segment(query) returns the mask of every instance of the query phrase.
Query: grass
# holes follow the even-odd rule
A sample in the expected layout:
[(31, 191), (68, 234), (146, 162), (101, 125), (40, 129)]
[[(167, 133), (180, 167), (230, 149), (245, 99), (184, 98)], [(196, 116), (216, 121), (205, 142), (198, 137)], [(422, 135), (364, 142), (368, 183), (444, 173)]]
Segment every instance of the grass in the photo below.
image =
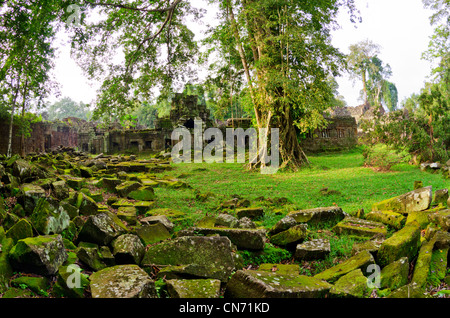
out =
[[(207, 215), (216, 214), (221, 203), (235, 196), (250, 200), (252, 206), (264, 206), (265, 216), (256, 222), (258, 226), (262, 226), (268, 229), (289, 212), (296, 210), (337, 205), (345, 212), (352, 215), (363, 208), (366, 213), (371, 211), (372, 204), (411, 191), (415, 181), (422, 181), (424, 186), (432, 186), (434, 190), (450, 187), (450, 181), (444, 179), (441, 174), (433, 174), (421, 171), (418, 167), (403, 163), (392, 166), (390, 171), (382, 172), (364, 166), (363, 149), (357, 148), (350, 151), (309, 156), (311, 165), (296, 172), (281, 172), (271, 175), (263, 175), (258, 172), (246, 170), (243, 164), (233, 163), (206, 163), (176, 164), (173, 170), (159, 174), (159, 176), (175, 177), (188, 183), (192, 189), (180, 189), (156, 188), (157, 208), (168, 208), (182, 211), (187, 217), (176, 224), (175, 231), (194, 225), (195, 221)], [(324, 238), (330, 240), (331, 252), (325, 260), (299, 263), (302, 274), (314, 275), (350, 257), (353, 245), (359, 242), (356, 238), (344, 235), (338, 236), (331, 232), (331, 224), (321, 224), (316, 227), (309, 226), (309, 238)], [(293, 253), (268, 245), (262, 254), (243, 251), (244, 264), (257, 265), (263, 262), (281, 263), (293, 263)], [(207, 194), (207, 200), (201, 201), (196, 199), (196, 193)], [(277, 203), (276, 198), (286, 198), (288, 202), (284, 204)]]
[[(233, 163), (185, 163), (174, 165), (175, 170), (163, 173), (165, 176), (180, 177), (194, 189), (181, 189), (175, 190), (163, 188), (156, 189), (158, 207), (170, 208), (182, 211), (188, 215), (190, 220), (195, 220), (203, 216), (216, 213), (218, 205), (225, 200), (229, 200), (234, 194), (251, 201), (253, 206), (266, 206), (266, 215), (261, 224), (267, 227), (272, 225), (281, 217), (290, 211), (304, 209), (337, 205), (342, 208), (344, 212), (353, 215), (360, 209), (369, 212), (373, 203), (411, 191), (416, 180), (422, 181), (424, 186), (432, 186), (434, 190), (450, 187), (450, 181), (443, 179), (442, 175), (423, 172), (417, 167), (406, 164), (398, 164), (393, 166), (389, 172), (378, 172), (365, 166), (361, 148), (346, 152), (308, 156), (312, 165), (297, 172), (281, 172), (271, 175), (263, 175), (258, 172), (246, 170), (243, 164)], [(287, 198), (290, 203), (283, 205), (269, 204), (268, 200), (276, 198)], [(202, 193), (210, 193), (209, 199), (204, 202), (199, 202), (195, 197), (195, 191)], [(326, 187), (328, 191), (320, 191)]]

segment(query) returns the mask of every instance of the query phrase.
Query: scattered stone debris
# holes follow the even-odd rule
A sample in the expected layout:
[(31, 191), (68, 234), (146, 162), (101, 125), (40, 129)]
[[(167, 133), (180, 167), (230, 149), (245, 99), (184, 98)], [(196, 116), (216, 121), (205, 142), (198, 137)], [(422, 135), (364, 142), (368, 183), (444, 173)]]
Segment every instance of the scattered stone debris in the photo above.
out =
[[(68, 147), (62, 147), (51, 153), (8, 158), (0, 155), (0, 296), (5, 297), (44, 297), (49, 289), (52, 297), (126, 298), (131, 297), (213, 298), (224, 297), (392, 297), (423, 296), (428, 285), (450, 281), (447, 275), (447, 253), (450, 247), (450, 201), (447, 189), (436, 189), (416, 181), (413, 191), (374, 204), (370, 212), (350, 216), (337, 206), (300, 210), (285, 211), (278, 209), (291, 203), (285, 198), (258, 198), (252, 201), (236, 195), (223, 199), (215, 211), (198, 220), (193, 226), (182, 229), (176, 227), (187, 216), (181, 211), (157, 207), (158, 196), (157, 187), (178, 191), (191, 191), (197, 201), (206, 202), (216, 195), (192, 189), (184, 177), (161, 177), (158, 173), (173, 169), (167, 155), (141, 161), (134, 156), (89, 155)], [(301, 274), (300, 266), (292, 262), (315, 262), (328, 259), (337, 250), (332, 241), (313, 234), (311, 228), (324, 222), (332, 226), (331, 235), (352, 237), (356, 240), (350, 257), (312, 275)], [(291, 264), (265, 263), (244, 267), (243, 253), (265, 254), (269, 247), (291, 252)], [(282, 216), (274, 226), (266, 229), (260, 222), (268, 212)], [(377, 270), (379, 286), (370, 284)], [(73, 285), (73, 274), (79, 278), (77, 286)], [(333, 195), (329, 189), (323, 189), (322, 194)], [(16, 286), (27, 286), (27, 292), (21, 291)], [(438, 165), (428, 165), (429, 169), (437, 169)], [(163, 288), (154, 284), (163, 281)]]

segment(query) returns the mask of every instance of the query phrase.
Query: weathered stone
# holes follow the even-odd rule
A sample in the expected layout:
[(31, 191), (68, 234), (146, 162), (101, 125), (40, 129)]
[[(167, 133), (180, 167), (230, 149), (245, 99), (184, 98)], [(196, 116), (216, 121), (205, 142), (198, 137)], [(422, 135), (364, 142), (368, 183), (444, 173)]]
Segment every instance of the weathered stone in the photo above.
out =
[(16, 287), (25, 286), (37, 294), (41, 294), (42, 292), (46, 292), (50, 287), (50, 282), (48, 278), (46, 277), (38, 277), (23, 276), (15, 278), (11, 281), (11, 285)]
[[(115, 261), (112, 262), (104, 258), (98, 246), (94, 243), (80, 242), (75, 252), (77, 257), (84, 263), (88, 266), (95, 271), (97, 271), (107, 267), (110, 265), (114, 265)], [(113, 258), (112, 253), (109, 251), (109, 252)], [(104, 247), (109, 250), (106, 246)]]
[(424, 241), (421, 246), (414, 268), (413, 277), (412, 275), (411, 283), (416, 283), (420, 287), (425, 287), (430, 269), (431, 260), (432, 256), (433, 249), (435, 242), (434, 236), (430, 241)]
[(116, 217), (108, 213), (98, 213), (100, 214), (89, 216), (81, 229), (77, 239), (80, 241), (92, 242), (101, 245), (108, 245), (112, 240), (118, 236), (127, 232), (127, 230), (123, 223)]
[(408, 283), (409, 267), (408, 257), (403, 257), (393, 262), (386, 266), (381, 270), (380, 277), (380, 288), (383, 289), (388, 288), (392, 290), (402, 287)]
[[(13, 239), (9, 238), (3, 238), (2, 240), (0, 235), (0, 293), (2, 293), (8, 289), (10, 279), (13, 275), (13, 269), (9, 261), (8, 255), (10, 251), (13, 247), (14, 243)], [(1, 231), (1, 226), (0, 229)]]
[(356, 269), (361, 268), (363, 272), (366, 271), (367, 266), (375, 263), (374, 259), (371, 253), (367, 251), (363, 251), (345, 261), (344, 262), (325, 270), (314, 276), (316, 278), (325, 280), (331, 283), (335, 282), (341, 277), (346, 274)]
[(250, 207), (246, 208), (236, 209), (236, 214), (238, 218), (247, 217), (251, 219), (256, 219), (261, 217), (264, 215), (264, 211), (263, 208), (253, 208)]
[(435, 213), (432, 211), (420, 211), (418, 212), (412, 212), (408, 213), (405, 224), (408, 224), (412, 222), (417, 222), (419, 225), (421, 229), (425, 229), (428, 225), (430, 222), (428, 215)]
[[(19, 220), (19, 222), (13, 225), (5, 234), (5, 236), (13, 239), (14, 243), (17, 243), (18, 240), (33, 236), (33, 230), (31, 225), (29, 221), (23, 218)], [(1, 239), (0, 242), (1, 244)]]
[(281, 246), (287, 246), (294, 245), (300, 243), (306, 238), (307, 232), (307, 228), (306, 224), (298, 224), (284, 231), (278, 233), (270, 237), (270, 240), (273, 244)]
[(231, 278), (227, 285), (225, 293), (225, 297), (236, 298), (321, 298), (326, 296), (332, 285), (319, 279), (302, 275), (281, 275), (275, 272), (244, 270), (238, 270)]
[(444, 205), (446, 205), (449, 198), (449, 196), (448, 189), (440, 189), (435, 191), (433, 203), (437, 205), (437, 204), (441, 203)]
[(118, 209), (121, 207), (134, 207), (138, 210), (138, 214), (143, 214), (150, 210), (155, 204), (155, 202), (153, 201), (137, 201), (131, 202), (125, 199), (120, 199), (111, 204), (112, 208)]
[(127, 197), (130, 192), (137, 190), (142, 186), (139, 182), (133, 181), (126, 181), (115, 187), (116, 192), (122, 197)]
[(358, 268), (346, 274), (338, 279), (330, 290), (330, 296), (333, 297), (356, 298), (362, 298), (366, 296), (370, 292), (367, 282), (367, 278), (363, 275), (362, 270)]
[(107, 190), (111, 192), (115, 192), (116, 191), (116, 187), (122, 183), (122, 182), (120, 179), (116, 178), (105, 178), (107, 177), (100, 179), (100, 184), (104, 186)]
[(208, 235), (219, 234), (217, 235), (228, 237), (233, 244), (242, 249), (259, 250), (264, 248), (265, 242), (265, 230), (261, 229), (249, 229), (227, 228), (215, 227), (217, 228), (204, 228), (196, 227), (191, 230), (197, 233), (203, 235)]
[(419, 286), (415, 283), (410, 283), (395, 290), (386, 297), (389, 298), (400, 298), (404, 299), (409, 298), (425, 298), (425, 296), (424, 292), (425, 292), (424, 288)]
[(142, 186), (137, 189), (132, 191), (127, 194), (127, 198), (140, 201), (152, 201), (156, 199), (156, 196), (152, 187), (148, 186)]
[(142, 266), (161, 265), (191, 265), (190, 274), (198, 277), (218, 279), (225, 283), (231, 274), (235, 269), (235, 259), (231, 242), (227, 237), (216, 236), (212, 237), (198, 236), (185, 236), (166, 241), (149, 247), (141, 263)]
[(116, 264), (139, 264), (142, 258), (145, 251), (145, 247), (142, 243), (138, 236), (131, 234), (125, 234), (120, 236), (113, 240), (111, 244), (113, 248), (113, 254), (116, 260)]
[(333, 229), (334, 232), (340, 235), (351, 235), (363, 237), (372, 237), (376, 235), (379, 236), (386, 236), (387, 232), (386, 226), (382, 223), (353, 217), (346, 217), (346, 218), (334, 226)]
[(270, 230), (268, 234), (271, 235), (273, 235), (279, 233), (288, 229), (291, 227), (295, 226), (297, 223), (297, 222), (293, 217), (287, 216), (285, 217), (284, 217), (275, 224)]
[(69, 178), (67, 178), (66, 182), (68, 186), (76, 191), (82, 190), (80, 189), (85, 185), (85, 181), (83, 178), (71, 177)]
[(63, 200), (69, 197), (69, 189), (65, 181), (64, 180), (60, 180), (51, 183), (52, 196), (60, 200)]
[(295, 219), (297, 223), (310, 223), (329, 222), (333, 221), (334, 222), (338, 222), (344, 218), (344, 214), (341, 208), (336, 206), (330, 207), (322, 207), (311, 209), (290, 212), (288, 215), (289, 216)]
[(372, 207), (372, 211), (391, 211), (401, 213), (405, 213), (421, 211), (427, 210), (430, 206), (432, 199), (432, 187), (428, 186), (423, 188), (417, 189), (402, 195), (395, 197), (376, 203)]
[(53, 287), (53, 293), (55, 293), (61, 297), (76, 298), (83, 298), (87, 292), (90, 283), (89, 279), (87, 275), (81, 272), (81, 268), (75, 264), (70, 264), (67, 266), (60, 266), (57, 276), (57, 280)]
[(53, 200), (49, 198), (40, 198), (30, 218), (31, 221), (35, 229), (40, 233), (45, 235), (52, 234), (59, 234), (68, 227), (70, 222), (70, 218), (68, 214), (63, 207)]
[(435, 248), (440, 249), (445, 249), (450, 247), (450, 233), (442, 231), (436, 231), (435, 236)]
[(157, 294), (154, 282), (146, 272), (137, 265), (117, 265), (115, 266), (106, 268), (94, 273), (90, 277), (90, 285), (92, 298), (156, 298)]
[(150, 216), (140, 219), (140, 222), (143, 224), (149, 224), (147, 225), (153, 224), (160, 223), (164, 226), (165, 226), (168, 231), (170, 232), (173, 230), (174, 226), (174, 224), (164, 215), (156, 215), (154, 216)]
[(352, 256), (356, 255), (362, 251), (367, 251), (371, 253), (374, 257), (376, 260), (377, 256), (377, 253), (381, 245), (384, 240), (384, 238), (380, 238), (379, 237), (363, 242), (359, 243), (355, 243), (352, 248)]
[(23, 207), (27, 215), (30, 215), (33, 211), (36, 206), (39, 199), (41, 198), (45, 198), (46, 196), (45, 190), (43, 188), (33, 184), (24, 184), (20, 187), (23, 193)]
[(67, 259), (67, 253), (60, 235), (55, 235), (47, 236), (43, 236), (31, 237), (19, 240), (9, 252), (9, 257), (11, 264), (15, 269), (45, 275), (52, 275), (56, 273), (58, 269)]
[(219, 298), (220, 292), (220, 288), (221, 284), (220, 280), (214, 279), (196, 279), (186, 280), (188, 279), (181, 280), (173, 279), (167, 281), (167, 288), (170, 298)]
[(384, 224), (388, 225), (397, 230), (401, 229), (404, 225), (406, 221), (406, 219), (402, 214), (394, 212), (388, 211), (372, 211), (365, 216), (367, 220), (369, 220), (383, 223)]
[(18, 158), (20, 159), (15, 160), (13, 164), (12, 165), (12, 175), (16, 177), (23, 181), (31, 177), (32, 171), (32, 165), (26, 160), (22, 159)]
[(157, 243), (158, 243), (167, 239), (171, 237), (171, 235), (166, 227), (161, 223), (153, 223), (155, 224), (150, 224), (144, 225), (136, 229), (136, 234), (144, 243), (146, 245)]
[(129, 206), (125, 207), (120, 207), (116, 213), (117, 217), (128, 224), (133, 225), (135, 225), (137, 221), (137, 209), (133, 206)]
[(80, 174), (82, 178), (92, 178), (94, 174), (92, 169), (91, 169), (88, 167), (83, 166), (79, 166), (79, 168)]
[(237, 228), (248, 229), (256, 229), (257, 227), (255, 223), (249, 218), (247, 217), (243, 217), (238, 220), (238, 224), (236, 226)]
[(450, 229), (450, 209), (445, 209), (447, 210), (442, 210), (435, 213), (428, 214), (428, 217), (429, 221), (434, 223), (440, 226), (442, 230), (447, 231)]
[(413, 259), (418, 249), (419, 244), (420, 240), (420, 225), (416, 222), (412, 222), (405, 225), (405, 227), (400, 230), (396, 232), (389, 238), (383, 241), (378, 251), (377, 259), (381, 266), (385, 266), (403, 257), (408, 257), (408, 259)]
[(78, 208), (80, 214), (85, 216), (94, 215), (98, 213), (99, 209), (98, 205), (92, 198), (81, 192), (79, 192), (76, 196), (76, 198), (75, 207)]
[(305, 242), (297, 245), (294, 257), (297, 261), (304, 260), (308, 261), (313, 260), (324, 259), (329, 254), (331, 250), (330, 248), (330, 244), (328, 240), (320, 239), (316, 239), (314, 240)]

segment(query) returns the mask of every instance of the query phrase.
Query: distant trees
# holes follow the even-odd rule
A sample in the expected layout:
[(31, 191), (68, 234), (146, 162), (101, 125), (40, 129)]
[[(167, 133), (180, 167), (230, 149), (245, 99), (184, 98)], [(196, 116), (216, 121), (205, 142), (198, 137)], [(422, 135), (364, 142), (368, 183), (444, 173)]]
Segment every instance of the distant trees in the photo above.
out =
[(450, 0), (423, 0), (425, 7), (433, 9), (434, 13), (430, 18), (431, 25), (435, 27), (433, 35), (430, 40), (429, 49), (423, 54), (423, 58), (433, 63), (430, 79), (421, 90), (419, 94), (413, 94), (402, 102), (403, 109), (391, 113), (382, 121), (378, 121), (367, 127), (367, 140), (374, 142), (383, 142), (398, 151), (405, 151), (414, 156), (417, 162), (432, 161), (439, 161), (444, 162), (449, 159), (450, 137), (450, 18)]
[(398, 92), (395, 84), (388, 81), (389, 78), (392, 74), (389, 64), (384, 64), (378, 56), (380, 52), (380, 46), (369, 40), (366, 40), (350, 46), (350, 52), (347, 57), (347, 61), (351, 77), (360, 80), (363, 86), (362, 92), (362, 96), (364, 103), (368, 103), (379, 108), (383, 103), (391, 112), (397, 108), (398, 100)]
[[(49, 72), (53, 65), (54, 51), (52, 43), (56, 33), (56, 26), (53, 22), (57, 19), (61, 11), (60, 1), (54, 0), (33, 1), (29, 0), (0, 1), (0, 83), (3, 107), (9, 112), (10, 120), (7, 153), (7, 157), (11, 156), (13, 124), (14, 118), (17, 108), (21, 107), (21, 116), (24, 120), (26, 110), (33, 104), (38, 107), (42, 104), (42, 100), (52, 89)], [(22, 146), (25, 133), (22, 132)]]
[(91, 112), (88, 105), (81, 102), (78, 103), (68, 97), (65, 97), (60, 100), (48, 106), (46, 109), (48, 116), (48, 120), (63, 119), (69, 117), (74, 117), (86, 120), (90, 119)]

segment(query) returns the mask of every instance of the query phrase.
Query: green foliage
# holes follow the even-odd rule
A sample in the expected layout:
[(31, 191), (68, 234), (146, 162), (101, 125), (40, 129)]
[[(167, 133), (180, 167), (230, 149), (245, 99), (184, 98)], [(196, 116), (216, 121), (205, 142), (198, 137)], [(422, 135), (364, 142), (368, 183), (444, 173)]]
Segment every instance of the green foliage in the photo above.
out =
[[(190, 2), (178, 0), (173, 1), (144, 3), (138, 0), (125, 2), (115, 1), (100, 2), (88, 1), (76, 1), (70, 2), (79, 6), (82, 13), (81, 18), (81, 27), (70, 28), (72, 35), (72, 44), (73, 52), (81, 66), (91, 79), (101, 79), (102, 83), (96, 103), (93, 115), (94, 119), (102, 118), (108, 120), (121, 117), (127, 114), (140, 105), (141, 101), (151, 100), (154, 89), (158, 87), (164, 96), (168, 96), (173, 88), (177, 88), (193, 75), (191, 67), (198, 49), (197, 44), (194, 40), (194, 34), (186, 25), (186, 17), (190, 16), (197, 20), (203, 12), (192, 7)], [(94, 11), (101, 13), (101, 18), (94, 21), (89, 20), (89, 15)], [(118, 47), (122, 48), (120, 54), (116, 54)]]
[(53, 120), (58, 119), (60, 120), (69, 117), (74, 117), (86, 120), (89, 120), (90, 112), (89, 105), (87, 105), (82, 102), (77, 103), (69, 97), (65, 97), (60, 100), (50, 105), (46, 109), (47, 115), (49, 120)]
[(364, 102), (379, 107), (384, 103), (391, 112), (397, 108), (398, 100), (398, 93), (395, 85), (387, 80), (392, 74), (389, 64), (384, 65), (382, 61), (378, 56), (380, 52), (380, 46), (367, 39), (356, 44), (350, 46), (350, 53), (347, 57), (347, 62), (351, 77), (362, 81), (363, 86), (362, 95)]

